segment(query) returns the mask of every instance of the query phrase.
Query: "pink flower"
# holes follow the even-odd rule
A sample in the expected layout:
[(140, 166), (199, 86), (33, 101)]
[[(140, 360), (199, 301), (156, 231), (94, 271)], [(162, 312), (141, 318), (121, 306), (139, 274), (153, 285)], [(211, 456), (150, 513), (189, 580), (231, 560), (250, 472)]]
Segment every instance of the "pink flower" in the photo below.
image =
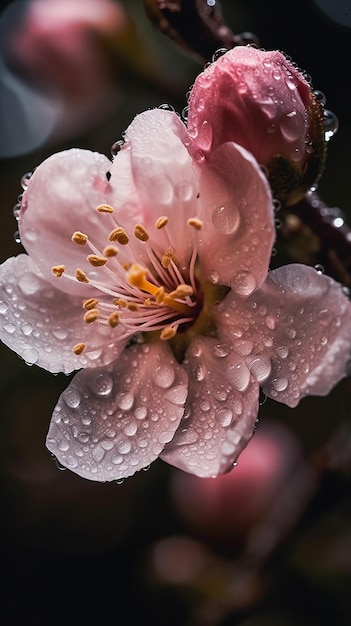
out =
[(52, 372), (80, 370), (60, 398), (52, 417), (47, 444), (60, 462), (85, 478), (103, 481), (121, 479), (150, 464), (157, 457), (198, 476), (212, 476), (228, 471), (252, 435), (258, 412), (259, 387), (279, 401), (294, 407), (305, 394), (325, 394), (343, 377), (350, 350), (351, 306), (338, 283), (308, 267), (294, 264), (268, 273), (274, 231), (271, 191), (256, 161), (245, 149), (232, 143), (223, 144), (205, 160), (194, 161), (186, 147), (191, 141), (181, 120), (172, 111), (152, 110), (137, 116), (125, 133), (125, 144), (112, 163), (101, 154), (75, 149), (52, 156), (36, 169), (24, 194), (19, 224), (22, 241), (28, 254), (8, 259), (0, 268), (1, 339), (25, 359)]
[(229, 51), (207, 67), (197, 78), (190, 94), (188, 123), (189, 133), (205, 156), (226, 141), (234, 141), (249, 150), (260, 164), (266, 167), (275, 196), (285, 200), (287, 196), (295, 200), (297, 194), (304, 193), (316, 180), (323, 166), (325, 148), (322, 109), (313, 96), (310, 86), (300, 71), (278, 51), (264, 51), (248, 46), (239, 46)]

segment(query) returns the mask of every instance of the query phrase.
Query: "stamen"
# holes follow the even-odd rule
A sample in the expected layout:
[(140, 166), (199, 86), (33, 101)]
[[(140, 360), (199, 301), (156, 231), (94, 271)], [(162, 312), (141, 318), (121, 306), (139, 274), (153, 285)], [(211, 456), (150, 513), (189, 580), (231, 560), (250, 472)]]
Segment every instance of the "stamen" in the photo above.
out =
[(89, 310), (85, 313), (84, 318), (83, 318), (86, 323), (92, 323), (97, 320), (100, 316), (100, 314), (98, 310), (96, 309), (91, 309), (93, 310)]
[(155, 224), (155, 228), (159, 230), (165, 227), (168, 223), (168, 217), (166, 216), (161, 216), (156, 220)]
[(80, 282), (85, 283), (89, 283), (89, 279), (86, 274), (82, 269), (78, 268), (75, 271), (75, 278)]
[(87, 259), (90, 264), (95, 267), (99, 267), (104, 266), (107, 262), (107, 258), (101, 257), (97, 255), (92, 254), (87, 256)]
[(127, 307), (128, 302), (127, 301), (127, 300), (120, 298), (118, 298), (113, 300), (113, 304), (116, 306), (119, 306), (123, 308)]
[(201, 230), (203, 226), (203, 221), (196, 217), (192, 217), (194, 218), (189, 218), (187, 222), (188, 225), (196, 229), (197, 230)]
[(182, 299), (189, 296), (193, 295), (193, 288), (189, 285), (183, 284), (181, 284), (177, 286), (176, 290), (173, 291), (168, 294), (168, 298), (169, 297), (176, 299)]
[(86, 347), (86, 344), (82, 343), (79, 343), (75, 345), (72, 350), (74, 354), (79, 355), (81, 354)]
[(59, 265), (57, 266), (53, 266), (51, 269), (52, 274), (59, 278), (61, 277), (65, 270), (65, 266), (63, 265)]
[(103, 251), (103, 255), (106, 257), (113, 257), (117, 255), (118, 254), (118, 250), (115, 246), (111, 245), (108, 246), (107, 245)]
[(174, 326), (167, 326), (163, 328), (160, 334), (161, 341), (162, 340), (169, 340), (173, 338), (176, 334), (177, 330)]
[(79, 231), (76, 231), (72, 236), (71, 238), (72, 242), (76, 243), (78, 245), (84, 245), (86, 244), (88, 240), (88, 236), (85, 234)]
[(114, 208), (108, 204), (102, 204), (98, 206), (97, 205), (96, 210), (97, 212), (106, 213), (114, 213)]
[(161, 262), (162, 265), (166, 270), (172, 262), (172, 260), (177, 267), (179, 265), (179, 261), (175, 255), (173, 250), (171, 249), (167, 249), (163, 255)]
[(139, 309), (138, 305), (135, 303), (131, 302), (127, 304), (127, 309), (132, 312), (137, 312)]
[(98, 300), (94, 298), (91, 298), (84, 300), (82, 304), (83, 308), (87, 311), (90, 310), (95, 309), (98, 304)]
[(133, 232), (135, 237), (141, 241), (145, 242), (149, 239), (149, 235), (145, 227), (141, 224), (136, 224), (134, 227)]
[(109, 241), (117, 241), (122, 245), (127, 245), (129, 242), (129, 238), (125, 229), (121, 227), (117, 227), (111, 231), (108, 237)]
[(113, 328), (117, 327), (117, 326), (119, 323), (119, 314), (118, 312), (114, 312), (109, 315), (108, 320), (107, 320), (109, 325)]

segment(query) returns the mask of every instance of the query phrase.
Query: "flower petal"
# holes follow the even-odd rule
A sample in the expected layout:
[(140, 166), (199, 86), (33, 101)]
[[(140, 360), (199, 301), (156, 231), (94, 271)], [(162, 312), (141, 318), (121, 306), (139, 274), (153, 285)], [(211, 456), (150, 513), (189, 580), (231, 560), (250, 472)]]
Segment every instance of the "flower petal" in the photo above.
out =
[(293, 264), (271, 271), (262, 288), (246, 299), (236, 298), (231, 292), (217, 308), (216, 320), (221, 335), (230, 340), (237, 354), (246, 354), (246, 361), (253, 375), (258, 381), (267, 395), (292, 407), (296, 406), (302, 397), (309, 395), (327, 395), (340, 379), (346, 375), (346, 367), (350, 357), (351, 339), (351, 304), (344, 294), (341, 285), (329, 277), (318, 273), (314, 268), (297, 264)]
[[(29, 364), (36, 364), (53, 373), (62, 372), (67, 374), (82, 367), (95, 367), (105, 365), (114, 360), (122, 350), (126, 340), (118, 341), (119, 327), (112, 329), (108, 326), (85, 324), (83, 318), (82, 299), (59, 291), (44, 279), (30, 257), (26, 255), (10, 258), (0, 266), (0, 338), (9, 347), (17, 353)], [(73, 347), (79, 343), (86, 343), (87, 347), (80, 355), (73, 354)]]
[[(193, 205), (198, 192), (198, 177), (192, 165), (192, 159), (185, 145), (187, 134), (186, 128), (177, 115), (173, 112), (160, 109), (154, 109), (142, 113), (135, 117), (125, 134), (125, 146), (115, 157), (111, 170), (111, 182), (117, 181), (115, 191), (119, 206), (119, 219), (126, 228), (130, 220), (130, 198), (134, 183), (133, 203), (138, 198), (140, 219), (146, 228), (150, 230), (153, 239), (159, 238), (163, 243), (163, 234), (155, 230), (154, 225), (157, 218), (164, 216), (169, 217), (169, 230), (172, 234), (172, 246), (178, 251), (184, 251), (191, 239), (191, 234), (187, 222), (188, 217), (192, 217), (189, 207)], [(129, 180), (129, 175), (133, 175), (133, 183)]]
[(229, 350), (227, 346), (213, 339), (198, 337), (190, 345), (183, 365), (189, 376), (189, 391), (184, 417), (179, 428), (171, 442), (166, 446), (161, 456), (163, 460), (181, 469), (201, 477), (216, 476), (227, 471), (233, 464), (252, 436), (258, 411), (258, 384), (250, 380), (250, 373), (245, 363)]
[(77, 374), (70, 385), (61, 396), (53, 415), (47, 439), (47, 446), (62, 464), (81, 476), (95, 481), (110, 481), (124, 478), (147, 466), (158, 457), (167, 442), (171, 440), (184, 412), (184, 405), (187, 395), (187, 376), (185, 371), (174, 359), (167, 344), (161, 341), (148, 345), (134, 345), (126, 349), (115, 364), (98, 370), (83, 370)]
[(19, 222), (21, 240), (27, 252), (34, 260), (46, 279), (54, 283), (57, 288), (75, 294), (87, 290), (87, 286), (74, 281), (63, 280), (58, 282), (51, 272), (51, 267), (64, 264), (67, 272), (73, 275), (78, 266), (90, 275), (93, 269), (86, 259), (89, 252), (86, 246), (78, 246), (71, 241), (72, 234), (77, 231), (85, 233), (99, 249), (103, 250), (107, 243), (107, 235), (111, 228), (106, 221), (107, 216), (96, 212), (96, 206), (110, 201), (111, 189), (106, 178), (106, 172), (110, 169), (111, 163), (105, 156), (85, 150), (73, 149), (55, 154), (47, 159), (34, 171), (25, 194)]
[[(203, 166), (200, 181), (200, 196), (202, 200), (202, 218), (204, 226), (201, 232), (201, 244), (200, 251), (201, 265), (213, 281), (228, 285), (232, 284), (233, 288), (238, 284), (242, 295), (248, 295), (263, 282), (267, 274), (275, 234), (271, 193), (266, 179), (252, 155), (240, 146), (228, 142), (217, 149)], [(243, 272), (246, 273), (246, 283), (242, 280)]]

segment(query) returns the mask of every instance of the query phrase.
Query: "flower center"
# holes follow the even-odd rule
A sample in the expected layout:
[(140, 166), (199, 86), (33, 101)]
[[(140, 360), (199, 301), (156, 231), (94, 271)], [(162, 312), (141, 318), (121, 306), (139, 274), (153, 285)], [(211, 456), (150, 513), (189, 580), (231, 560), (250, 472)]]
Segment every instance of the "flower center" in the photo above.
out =
[[(81, 248), (84, 255), (82, 265), (87, 270), (77, 267), (73, 275), (68, 272), (63, 264), (52, 267), (52, 273), (56, 276), (79, 282), (95, 289), (93, 296), (83, 300), (83, 321), (87, 324), (101, 324), (112, 329), (118, 328), (117, 340), (131, 339), (135, 334), (139, 340), (147, 341), (156, 336), (163, 340), (170, 340), (172, 348), (177, 358), (181, 360), (186, 346), (194, 332), (212, 332), (208, 317), (204, 312), (204, 294), (206, 290), (202, 288), (198, 275), (198, 234), (202, 227), (202, 222), (196, 216), (187, 220), (186, 228), (191, 229), (185, 258), (180, 261), (177, 256), (168, 219), (165, 215), (158, 218), (151, 233), (140, 223), (134, 224), (132, 237), (115, 219), (113, 206), (102, 204), (96, 209), (112, 228), (106, 228), (106, 243), (101, 248), (84, 233), (80, 231), (74, 232), (71, 239), (74, 244)], [(90, 349), (85, 343), (79, 342), (72, 349), (77, 355)], [(97, 350), (95, 344), (90, 350)], [(187, 331), (194, 329), (190, 336)]]

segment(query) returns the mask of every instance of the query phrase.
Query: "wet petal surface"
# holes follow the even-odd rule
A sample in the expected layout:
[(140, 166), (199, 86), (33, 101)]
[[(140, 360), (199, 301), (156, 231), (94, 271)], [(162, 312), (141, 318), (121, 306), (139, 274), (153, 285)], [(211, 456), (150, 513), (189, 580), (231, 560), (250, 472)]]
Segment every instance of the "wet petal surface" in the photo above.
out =
[(216, 476), (229, 470), (252, 436), (258, 410), (258, 383), (252, 381), (249, 371), (244, 361), (233, 354), (227, 344), (218, 342), (214, 339), (198, 337), (190, 346), (183, 364), (189, 375), (189, 393), (182, 422), (172, 441), (164, 449), (161, 458), (174, 466), (201, 477)]
[(160, 341), (150, 345), (132, 346), (126, 349), (114, 365), (103, 369), (91, 370), (87, 369), (79, 372), (61, 396), (53, 414), (46, 445), (62, 464), (83, 477), (98, 481), (118, 480), (132, 475), (156, 459), (173, 436), (183, 415), (187, 392), (187, 376), (185, 370), (172, 358), (168, 345)]

